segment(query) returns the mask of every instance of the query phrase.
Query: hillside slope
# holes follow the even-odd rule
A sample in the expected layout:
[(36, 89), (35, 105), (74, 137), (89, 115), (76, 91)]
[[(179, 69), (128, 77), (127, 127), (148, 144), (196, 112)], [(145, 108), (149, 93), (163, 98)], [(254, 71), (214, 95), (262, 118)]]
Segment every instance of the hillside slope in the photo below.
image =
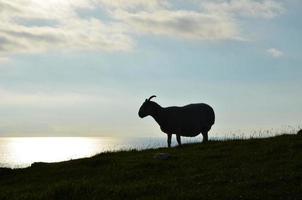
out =
[[(292, 199), (302, 199), (302, 136), (292, 135), (284, 135), (275, 137), (263, 139), (236, 140), (228, 141), (212, 141), (206, 144), (194, 144), (186, 145), (180, 148), (176, 147), (170, 149), (164, 148), (139, 151), (129, 151), (110, 153), (104, 153), (88, 158), (49, 164), (35, 164), (28, 168), (22, 169), (0, 169), (0, 199), (82, 199), (212, 199)], [(154, 155), (160, 152), (170, 153), (171, 158), (164, 160), (155, 159)]]

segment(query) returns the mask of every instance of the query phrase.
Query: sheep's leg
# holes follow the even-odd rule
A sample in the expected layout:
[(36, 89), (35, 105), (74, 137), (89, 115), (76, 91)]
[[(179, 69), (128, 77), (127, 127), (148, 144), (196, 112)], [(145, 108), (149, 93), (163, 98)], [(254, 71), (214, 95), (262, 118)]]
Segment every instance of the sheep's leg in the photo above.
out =
[(171, 142), (172, 134), (167, 134), (168, 138), (167, 139), (168, 146), (170, 149), (171, 145)]
[(179, 146), (181, 146), (181, 137), (178, 133), (176, 136), (177, 141)]
[(208, 140), (208, 131), (204, 131), (203, 133), (202, 131), (203, 138), (203, 142), (207, 142)]

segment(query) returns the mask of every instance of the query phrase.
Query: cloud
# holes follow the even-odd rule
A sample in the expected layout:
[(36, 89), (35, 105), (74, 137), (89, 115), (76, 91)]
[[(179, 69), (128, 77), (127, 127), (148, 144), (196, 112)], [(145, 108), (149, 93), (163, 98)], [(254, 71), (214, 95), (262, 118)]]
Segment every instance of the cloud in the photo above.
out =
[(131, 38), (124, 34), (122, 29), (114, 25), (108, 25), (104, 24), (98, 20), (90, 19), (91, 20), (79, 21), (75, 21), (60, 27), (29, 27), (17, 25), (7, 27), (6, 29), (0, 27), (0, 39), (1, 43), (0, 50), (0, 54), (4, 55), (20, 53), (37, 53), (52, 50), (68, 51), (73, 50), (92, 50), (119, 51), (126, 51), (132, 48), (133, 42)]
[(101, 5), (104, 7), (112, 10), (113, 9), (132, 10), (132, 11), (137, 10), (153, 10), (160, 9), (164, 7), (168, 7), (170, 5), (168, 1), (169, 0), (126, 0), (128, 1), (122, 0), (113, 0), (115, 1), (109, 0), (95, 0), (96, 3)]
[(70, 106), (82, 104), (88, 104), (94, 102), (100, 102), (103, 100), (97, 96), (83, 94), (75, 93), (43, 93), (39, 92), (33, 93), (13, 91), (2, 89), (0, 87), (0, 106), (47, 106), (45, 107), (53, 106), (57, 107), (62, 106)]
[(122, 21), (138, 33), (147, 33), (155, 35), (162, 35), (181, 38), (191, 39), (210, 40), (233, 39), (239, 38), (239, 32), (236, 26), (232, 20), (226, 16), (222, 16), (210, 14), (206, 14), (193, 11), (187, 11), (181, 10), (177, 11), (163, 10), (158, 11), (150, 12), (142, 12), (132, 13), (124, 11), (120, 11), (115, 13), (114, 18)]
[[(11, 61), (10, 60), (10, 59), (6, 57), (0, 57), (0, 64), (3, 63), (1, 64), (5, 64)], [(0, 68), (1, 70), (1, 66)]]
[(270, 0), (254, 1), (256, 0), (232, 0), (230, 1), (214, 1), (202, 3), (202, 8), (203, 8), (209, 12), (228, 13), (226, 14), (234, 15), (238, 15), (250, 17), (263, 18), (270, 19), (275, 17), (283, 13), (285, 10), (281, 3), (276, 1)]
[(86, 19), (78, 16), (76, 10), (82, 8), (91, 9), (89, 2), (91, 1), (76, 0), (69, 4), (70, 1), (60, 1), (54, 0), (43, 2), (36, 0), (17, 0), (13, 2), (5, 1), (0, 3), (0, 18), (1, 22), (0, 27), (0, 56), (4, 57), (12, 54), (21, 53), (37, 53), (52, 50), (70, 51), (71, 50), (94, 50), (117, 51), (127, 51), (133, 47), (133, 41), (131, 37), (126, 34), (121, 24), (117, 23), (107, 23), (95, 18), (90, 18)]
[[(158, 0), (118, 0), (114, 1), (110, 0), (51, 0), (47, 1), (33, 0), (1, 0), (0, 5), (0, 57), (4, 58), (14, 54), (29, 53), (38, 53), (50, 51), (128, 51), (133, 49), (136, 42), (135, 38), (136, 34), (149, 34), (155, 36), (160, 35), (170, 37), (175, 37), (180, 39), (203, 40), (235, 40), (242, 39), (244, 34), (241, 25), (241, 16), (271, 19), (281, 14), (284, 10), (283, 5), (277, 1), (269, 0), (261, 0), (257, 1), (247, 0), (232, 0), (198, 1), (194, 0), (186, 1)], [(98, 12), (85, 17), (78, 12), (83, 9), (89, 13)]]
[(269, 55), (275, 58), (278, 58), (283, 56), (284, 54), (282, 51), (275, 48), (271, 48), (266, 50)]
[[(175, 7), (172, 1), (164, 1), (166, 4), (159, 4), (158, 1), (153, 1), (155, 9), (151, 9), (143, 11), (117, 9), (116, 11), (111, 12), (113, 18), (128, 25), (128, 29), (140, 33), (158, 35), (162, 35), (187, 39), (208, 40), (242, 40), (244, 39), (240, 25), (240, 16), (271, 19), (279, 15), (285, 11), (281, 3), (275, 1), (269, 0), (256, 1), (252, 0), (232, 0), (230, 1), (220, 0), (214, 1), (186, 1), (186, 5), (195, 4), (200, 5), (200, 9), (183, 10)], [(134, 1), (138, 3), (142, 1)]]

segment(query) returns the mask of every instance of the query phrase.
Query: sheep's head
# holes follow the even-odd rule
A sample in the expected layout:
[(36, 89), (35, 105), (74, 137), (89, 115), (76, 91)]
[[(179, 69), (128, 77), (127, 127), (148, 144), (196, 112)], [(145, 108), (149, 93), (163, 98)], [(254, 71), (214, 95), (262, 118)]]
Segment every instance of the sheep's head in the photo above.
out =
[(150, 100), (155, 97), (157, 96), (153, 95), (150, 98), (145, 100), (145, 101), (140, 108), (138, 114), (140, 118), (144, 118), (145, 117), (152, 114), (154, 110), (154, 106), (152, 105), (155, 103)]

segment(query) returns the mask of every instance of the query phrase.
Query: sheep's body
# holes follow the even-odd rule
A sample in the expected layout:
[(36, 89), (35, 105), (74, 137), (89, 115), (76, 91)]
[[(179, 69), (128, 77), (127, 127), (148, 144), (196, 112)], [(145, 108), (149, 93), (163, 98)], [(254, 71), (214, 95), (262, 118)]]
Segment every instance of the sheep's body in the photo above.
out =
[(214, 123), (215, 119), (214, 111), (210, 106), (206, 104), (201, 103), (199, 104), (191, 104), (181, 107), (171, 107), (161, 108), (159, 112), (152, 116), (157, 122), (164, 133), (171, 134), (177, 134), (181, 136), (194, 137), (201, 133), (209, 131)]
[(141, 118), (145, 117), (149, 115), (153, 117), (159, 125), (162, 131), (168, 135), (168, 146), (171, 147), (171, 138), (172, 134), (176, 134), (178, 144), (181, 145), (181, 141), (180, 136), (192, 137), (196, 136), (201, 133), (202, 133), (204, 139), (202, 140), (207, 141), (208, 139), (208, 132), (211, 128), (215, 121), (215, 117), (214, 110), (209, 105), (202, 103), (195, 104), (191, 104), (181, 107), (176, 107), (176, 106), (164, 108), (154, 102), (150, 100), (153, 96), (144, 102), (139, 111), (139, 115)]

